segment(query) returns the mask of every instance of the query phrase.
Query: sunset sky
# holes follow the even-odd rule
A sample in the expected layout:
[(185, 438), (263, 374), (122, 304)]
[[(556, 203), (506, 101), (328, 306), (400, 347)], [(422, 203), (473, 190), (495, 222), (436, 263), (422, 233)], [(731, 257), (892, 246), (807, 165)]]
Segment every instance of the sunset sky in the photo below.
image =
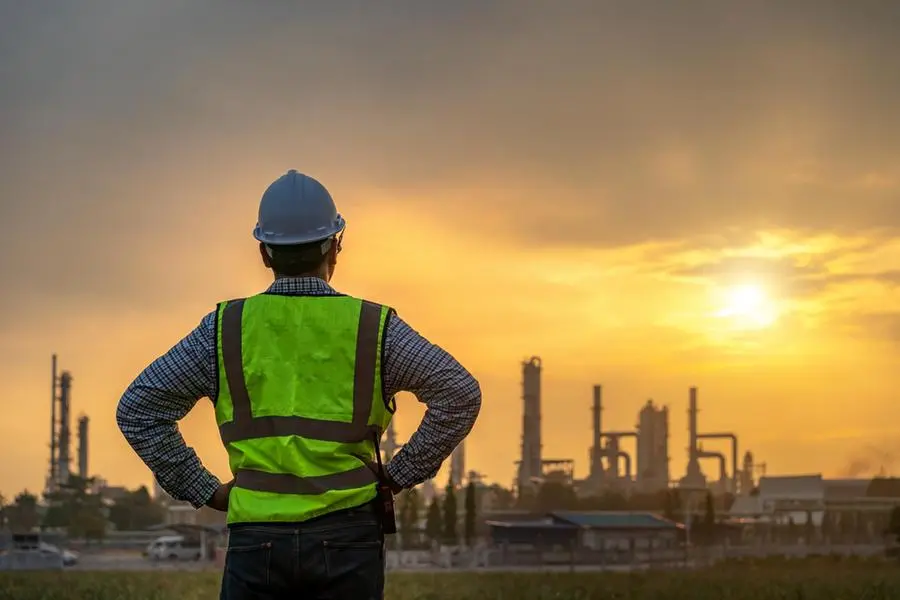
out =
[[(260, 292), (269, 282), (251, 235), (260, 195), (269, 183), (291, 167), (314, 176), (329, 188), (349, 224), (334, 284), (341, 290), (392, 305), (416, 329), (457, 356), (482, 382), (482, 415), (466, 446), (469, 466), (506, 485), (512, 478), (521, 435), (520, 362), (535, 354), (544, 360), (544, 454), (574, 460), (579, 477), (589, 468), (591, 385), (604, 384), (607, 426), (629, 429), (647, 398), (670, 405), (672, 476), (684, 474), (688, 387), (699, 386), (701, 429), (735, 431), (772, 473), (871, 474), (881, 466), (900, 474), (897, 392), (900, 379), (900, 143), (900, 4), (886, 1), (735, 2), (333, 1), (310, 7), (291, 2), (93, 0), (7, 3), (0, 19), (0, 282), (0, 493), (41, 489), (49, 458), (50, 355), (73, 373), (73, 423), (81, 411), (91, 416), (91, 471), (118, 485), (150, 484), (151, 477), (115, 427), (115, 406), (122, 392), (140, 370), (191, 330), (218, 300)], [(209, 401), (201, 401), (181, 429), (215, 473), (228, 476)], [(422, 407), (411, 397), (402, 397), (395, 422), (404, 440), (421, 419)]]

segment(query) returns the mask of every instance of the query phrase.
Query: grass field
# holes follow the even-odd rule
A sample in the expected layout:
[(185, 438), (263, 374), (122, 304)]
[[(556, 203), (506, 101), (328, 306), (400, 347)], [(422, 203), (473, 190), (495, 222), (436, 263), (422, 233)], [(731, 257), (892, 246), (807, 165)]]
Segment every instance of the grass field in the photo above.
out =
[[(727, 565), (693, 572), (649, 572), (637, 574), (567, 573), (541, 574), (456, 573), (434, 574), (389, 573), (386, 599), (391, 600), (491, 599), (514, 600), (563, 599), (634, 600), (900, 600), (900, 565), (875, 563), (821, 560)], [(0, 574), (0, 600), (213, 600), (218, 598), (219, 575), (212, 573), (173, 572), (160, 573), (86, 572)]]

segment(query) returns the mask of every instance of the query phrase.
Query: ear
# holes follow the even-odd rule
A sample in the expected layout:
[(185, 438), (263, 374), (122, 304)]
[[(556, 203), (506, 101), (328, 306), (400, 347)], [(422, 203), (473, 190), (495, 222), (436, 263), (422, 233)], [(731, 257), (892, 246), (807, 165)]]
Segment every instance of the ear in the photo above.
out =
[(327, 263), (331, 269), (336, 265), (339, 251), (338, 248), (339, 247), (337, 242), (333, 242), (331, 246), (328, 251), (327, 259)]
[(271, 269), (272, 267), (271, 263), (271, 259), (267, 251), (265, 244), (259, 243), (259, 248), (263, 264), (267, 268)]

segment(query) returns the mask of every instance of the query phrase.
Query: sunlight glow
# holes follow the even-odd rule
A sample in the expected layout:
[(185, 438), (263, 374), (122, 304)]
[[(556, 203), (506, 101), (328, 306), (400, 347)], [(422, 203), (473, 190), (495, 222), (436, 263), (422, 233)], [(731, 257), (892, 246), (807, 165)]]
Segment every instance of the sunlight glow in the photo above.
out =
[(723, 308), (715, 313), (717, 317), (730, 320), (738, 329), (759, 329), (771, 326), (777, 320), (777, 312), (773, 303), (762, 288), (757, 285), (746, 284), (733, 287), (726, 291), (723, 303)]

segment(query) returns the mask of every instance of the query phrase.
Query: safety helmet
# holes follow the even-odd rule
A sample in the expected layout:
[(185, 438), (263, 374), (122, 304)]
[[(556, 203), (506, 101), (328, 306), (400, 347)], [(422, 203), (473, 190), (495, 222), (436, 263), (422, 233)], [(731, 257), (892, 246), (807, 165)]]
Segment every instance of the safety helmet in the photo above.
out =
[(345, 227), (345, 221), (338, 213), (332, 197), (323, 185), (315, 179), (292, 169), (269, 185), (263, 194), (259, 206), (258, 221), (253, 233), (255, 239), (267, 245), (297, 245), (311, 243), (328, 239), (340, 233)]

